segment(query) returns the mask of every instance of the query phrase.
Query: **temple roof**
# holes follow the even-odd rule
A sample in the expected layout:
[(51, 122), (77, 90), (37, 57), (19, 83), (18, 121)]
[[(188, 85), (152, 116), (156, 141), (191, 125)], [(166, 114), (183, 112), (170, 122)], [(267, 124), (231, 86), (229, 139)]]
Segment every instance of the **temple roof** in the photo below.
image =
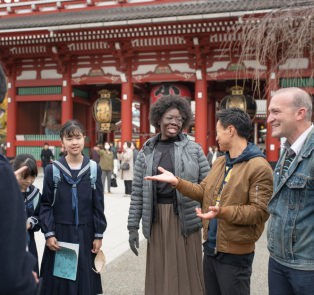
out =
[[(150, 4), (146, 1), (146, 5), (142, 4), (135, 6), (124, 6), (116, 8), (107, 8), (104, 6), (95, 6), (95, 9), (44, 14), (0, 18), (0, 33), (1, 30), (58, 26), (96, 23), (123, 22), (127, 25), (138, 23), (142, 20), (156, 19), (165, 17), (164, 21), (167, 22), (166, 18), (172, 17), (178, 17), (177, 21), (183, 21), (191, 19), (204, 19), (213, 18), (213, 16), (209, 17), (208, 14), (217, 14), (217, 18), (232, 16), (232, 12), (248, 11), (277, 8), (285, 4), (295, 2), (290, 0), (275, 0), (271, 1), (259, 0), (210, 0), (204, 1), (179, 2), (158, 4)], [(218, 15), (223, 13), (229, 13), (228, 16)], [(161, 18), (155, 22), (164, 22)], [(117, 23), (117, 25), (123, 25), (123, 23)], [(186, 19), (182, 18), (186, 15)], [(175, 21), (170, 19), (168, 21)]]

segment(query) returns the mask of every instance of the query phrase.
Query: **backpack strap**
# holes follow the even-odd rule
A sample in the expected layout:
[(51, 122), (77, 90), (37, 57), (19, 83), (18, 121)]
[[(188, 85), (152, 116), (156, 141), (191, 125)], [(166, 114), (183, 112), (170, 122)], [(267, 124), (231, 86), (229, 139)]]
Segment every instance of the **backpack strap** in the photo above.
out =
[(56, 165), (52, 164), (53, 168), (53, 174), (54, 190), (54, 197), (53, 202), (51, 206), (52, 207), (54, 205), (55, 201), (56, 194), (58, 182), (61, 181), (60, 172), (59, 168)]
[(90, 176), (91, 188), (94, 190), (96, 190), (97, 172), (97, 163), (95, 161), (91, 160), (90, 161)]
[(33, 200), (33, 206), (34, 210), (36, 210), (39, 200), (40, 193), (38, 192), (34, 199)]

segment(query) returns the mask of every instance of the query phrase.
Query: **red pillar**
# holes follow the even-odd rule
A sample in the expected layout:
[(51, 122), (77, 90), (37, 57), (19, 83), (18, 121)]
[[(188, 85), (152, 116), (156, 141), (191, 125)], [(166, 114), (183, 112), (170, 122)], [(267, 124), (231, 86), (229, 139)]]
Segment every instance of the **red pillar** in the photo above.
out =
[(202, 80), (196, 80), (195, 83), (195, 142), (201, 144), (202, 148), (205, 153), (207, 152), (207, 123), (206, 125), (207, 119), (207, 91), (206, 70), (205, 61), (202, 68)]
[(208, 112), (207, 123), (207, 135), (208, 133), (207, 142), (207, 147), (213, 146), (216, 145), (216, 132), (215, 134), (216, 126), (216, 117), (215, 119), (216, 111), (216, 100), (213, 98), (211, 98), (208, 102), (207, 107), (208, 105), (207, 114)]
[[(271, 124), (267, 123), (266, 144), (266, 156), (267, 160), (271, 165), (274, 168), (279, 158), (280, 141), (279, 138), (274, 138), (271, 136), (272, 132), (271, 131), (272, 129)], [(278, 72), (274, 73), (271, 73), (271, 65), (269, 61), (268, 60), (267, 67), (268, 68), (267, 75), (267, 111), (268, 109), (273, 92), (279, 89), (279, 77)]]
[(7, 151), (6, 153), (7, 157), (15, 157), (16, 155), (16, 149), (15, 142), (17, 131), (17, 111), (16, 92), (16, 88), (15, 84), (16, 80), (16, 67), (15, 62), (12, 69), (12, 74), (8, 79), (8, 91), (7, 96), (8, 100), (7, 113)]
[[(149, 139), (149, 135), (146, 134), (150, 134), (150, 127), (149, 116), (150, 102), (148, 97), (148, 99), (146, 98), (145, 104), (141, 104), (140, 107), (140, 148), (142, 148), (145, 142)], [(142, 135), (145, 134), (145, 136)]]
[(121, 122), (122, 126), (121, 131), (121, 144), (123, 145), (124, 141), (131, 141), (132, 139), (132, 109), (133, 89), (133, 85), (131, 81), (132, 77), (131, 59), (128, 60), (127, 75), (127, 82), (123, 83), (122, 82), (121, 93)]
[(91, 105), (86, 107), (86, 116), (87, 120), (86, 121), (86, 136), (88, 136), (91, 143), (91, 146), (93, 146), (94, 142), (92, 141), (93, 137), (93, 120), (94, 120), (92, 116), (92, 103)]
[(67, 70), (65, 74), (63, 74), (63, 80), (62, 97), (63, 95), (62, 104), (62, 125), (68, 121), (73, 119), (73, 101), (72, 92), (73, 88), (71, 84), (71, 62), (68, 62)]

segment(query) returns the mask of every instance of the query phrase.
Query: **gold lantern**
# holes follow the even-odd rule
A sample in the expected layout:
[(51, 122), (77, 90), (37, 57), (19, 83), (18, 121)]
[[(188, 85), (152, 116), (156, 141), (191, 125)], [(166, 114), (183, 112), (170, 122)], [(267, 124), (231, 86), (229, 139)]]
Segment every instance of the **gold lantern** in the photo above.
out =
[(93, 118), (100, 124), (100, 131), (109, 131), (116, 130), (115, 124), (121, 120), (121, 100), (116, 96), (120, 93), (116, 90), (109, 91), (105, 89), (98, 92), (101, 97), (94, 102), (92, 110), (93, 114)]
[(257, 106), (256, 102), (254, 98), (248, 95), (246, 95), (245, 96), (243, 87), (238, 86), (234, 86), (229, 89), (226, 90), (229, 91), (230, 95), (223, 98), (220, 104), (220, 109), (228, 109), (233, 107), (237, 107), (243, 110), (249, 115), (252, 121), (255, 117), (257, 110)]

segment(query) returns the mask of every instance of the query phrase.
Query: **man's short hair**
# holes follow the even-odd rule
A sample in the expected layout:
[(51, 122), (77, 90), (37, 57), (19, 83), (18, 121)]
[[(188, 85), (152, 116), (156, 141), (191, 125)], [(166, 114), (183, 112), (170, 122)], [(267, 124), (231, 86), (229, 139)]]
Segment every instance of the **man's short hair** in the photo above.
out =
[(50, 146), (49, 145), (48, 143), (44, 143), (44, 147), (46, 145)]
[(238, 135), (248, 140), (251, 134), (252, 123), (251, 122), (249, 115), (241, 109), (236, 107), (232, 107), (234, 108), (224, 109), (220, 110), (217, 114), (217, 118), (224, 129), (225, 129), (229, 126), (234, 126), (237, 131)]
[(307, 92), (302, 89), (295, 87), (288, 87), (290, 88), (286, 88), (280, 89), (274, 93), (274, 95), (283, 93), (287, 92), (292, 94), (293, 98), (291, 103), (289, 106), (295, 110), (298, 110), (305, 107), (306, 111), (305, 120), (310, 121), (311, 121), (313, 104), (313, 101), (311, 97)]
[(96, 148), (99, 144), (99, 142), (97, 140), (95, 143)]

